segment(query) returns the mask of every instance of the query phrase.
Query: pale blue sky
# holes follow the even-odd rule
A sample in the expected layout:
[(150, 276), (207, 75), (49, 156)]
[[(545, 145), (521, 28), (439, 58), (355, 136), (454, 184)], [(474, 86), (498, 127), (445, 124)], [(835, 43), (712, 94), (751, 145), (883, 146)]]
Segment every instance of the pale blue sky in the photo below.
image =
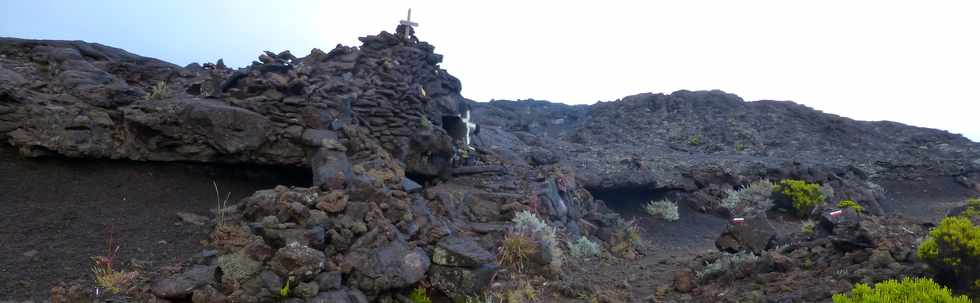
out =
[(980, 142), (980, 38), (980, 5), (975, 1), (830, 0), (822, 1), (752, 0), (602, 1), (439, 1), (417, 0), (388, 1), (246, 0), (236, 1), (0, 0), (0, 36), (97, 42), (182, 65), (224, 58), (229, 66), (247, 66), (262, 50), (290, 50), (297, 56), (307, 55), (312, 47), (329, 50), (337, 44), (358, 45), (357, 37), (393, 29), (408, 7), (413, 7), (420, 39), (430, 42), (446, 57), (443, 66), (463, 82), (463, 95), (475, 100), (532, 98), (578, 104), (606, 101), (641, 92), (670, 92), (682, 89), (721, 89), (749, 99), (792, 100), (827, 112), (862, 120), (886, 120), (949, 130)]

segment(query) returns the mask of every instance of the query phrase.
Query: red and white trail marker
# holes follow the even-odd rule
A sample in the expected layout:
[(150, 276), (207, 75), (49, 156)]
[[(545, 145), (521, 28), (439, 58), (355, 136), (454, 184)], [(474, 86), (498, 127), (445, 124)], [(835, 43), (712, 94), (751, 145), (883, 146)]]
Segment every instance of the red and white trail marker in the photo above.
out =
[(745, 219), (740, 217), (738, 218), (734, 218), (732, 219), (732, 223), (736, 224), (740, 224), (744, 223)]
[(837, 210), (832, 212), (829, 214), (833, 217), (837, 217), (843, 214), (843, 210)]

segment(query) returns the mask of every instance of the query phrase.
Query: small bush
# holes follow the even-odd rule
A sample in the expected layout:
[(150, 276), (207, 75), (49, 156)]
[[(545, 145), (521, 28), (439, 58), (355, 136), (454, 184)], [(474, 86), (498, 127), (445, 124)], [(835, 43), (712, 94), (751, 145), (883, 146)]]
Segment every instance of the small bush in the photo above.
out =
[(713, 262), (706, 264), (703, 270), (696, 273), (697, 280), (707, 280), (724, 274), (724, 273), (739, 269), (743, 266), (751, 264), (758, 261), (759, 257), (750, 252), (741, 252), (733, 254), (729, 253), (724, 253), (717, 259)]
[(106, 255), (93, 257), (92, 258), (95, 264), (92, 268), (97, 283), (95, 284), (113, 294), (118, 293), (125, 287), (129, 286), (138, 276), (138, 272), (128, 271), (123, 271), (114, 269), (115, 257), (120, 247), (113, 242), (112, 232), (110, 232), (106, 242), (107, 248)]
[(538, 253), (538, 244), (533, 241), (530, 237), (522, 234), (509, 234), (504, 239), (498, 253), (498, 261), (501, 265), (512, 268), (518, 272), (523, 272), (532, 256)]
[(167, 83), (163, 81), (159, 81), (151, 88), (150, 92), (146, 97), (147, 100), (160, 100), (167, 97), (169, 93), (169, 88)]
[(942, 279), (955, 284), (959, 289), (969, 289), (980, 286), (980, 271), (976, 270), (980, 267), (980, 226), (975, 226), (970, 219), (962, 217), (946, 217), (940, 222), (939, 226), (930, 231), (929, 235), (920, 245), (917, 251), (918, 258), (926, 263), (939, 274)]
[(899, 302), (962, 303), (971, 303), (971, 300), (965, 296), (953, 296), (949, 289), (941, 286), (932, 280), (927, 278), (910, 278), (906, 277), (900, 282), (893, 280), (888, 280), (876, 284), (872, 287), (862, 283), (858, 283), (849, 294), (837, 294), (833, 295), (832, 299), (834, 303), (878, 303)]
[(428, 295), (425, 289), (421, 287), (417, 287), (409, 294), (408, 298), (414, 303), (432, 303), (431, 299)]
[(551, 266), (556, 270), (560, 268), (562, 263), (563, 253), (559, 245), (556, 229), (545, 222), (529, 211), (525, 210), (517, 213), (512, 220), (515, 224), (513, 233), (529, 236), (528, 237), (538, 244), (540, 244), (540, 248), (546, 255), (550, 256)]
[(644, 208), (647, 213), (652, 216), (659, 216), (669, 221), (675, 221), (679, 219), (678, 207), (675, 202), (666, 199), (659, 201), (652, 201), (647, 204)]
[(693, 146), (697, 146), (702, 144), (701, 138), (699, 135), (695, 135), (693, 136), (692, 136), (688, 139), (687, 144)]
[(623, 223), (623, 228), (614, 235), (613, 243), (617, 243), (610, 248), (610, 251), (617, 254), (624, 255), (633, 254), (636, 252), (636, 248), (642, 245), (643, 243), (639, 228), (633, 220)]
[(573, 243), (569, 243), (569, 250), (571, 255), (575, 257), (591, 257), (599, 255), (601, 250), (599, 244), (590, 240), (587, 237), (583, 236)]
[(803, 221), (803, 223), (801, 227), (801, 232), (804, 234), (808, 235), (812, 235), (815, 233), (816, 229), (815, 230), (816, 225), (815, 221), (811, 220), (805, 220), (807, 221)]
[(751, 183), (736, 190), (727, 190), (727, 196), (722, 200), (721, 205), (729, 210), (733, 216), (742, 217), (750, 217), (763, 215), (773, 206), (773, 202), (771, 198), (773, 190), (773, 184), (768, 180), (760, 180)]
[(513, 303), (536, 302), (538, 299), (538, 294), (534, 287), (527, 281), (521, 281), (520, 286), (512, 289), (507, 290), (504, 294), (505, 301), (508, 303)]
[(841, 200), (837, 205), (838, 208), (850, 208), (857, 212), (857, 213), (861, 213), (864, 211), (864, 207), (852, 200), (846, 199), (845, 200)]
[(980, 198), (971, 198), (967, 200), (966, 206), (964, 210), (959, 216), (969, 219), (980, 215)]
[(792, 202), (792, 206), (800, 217), (807, 217), (817, 205), (824, 202), (824, 197), (820, 191), (821, 186), (815, 183), (810, 183), (799, 180), (786, 179), (779, 182), (774, 188), (775, 192), (780, 193)]

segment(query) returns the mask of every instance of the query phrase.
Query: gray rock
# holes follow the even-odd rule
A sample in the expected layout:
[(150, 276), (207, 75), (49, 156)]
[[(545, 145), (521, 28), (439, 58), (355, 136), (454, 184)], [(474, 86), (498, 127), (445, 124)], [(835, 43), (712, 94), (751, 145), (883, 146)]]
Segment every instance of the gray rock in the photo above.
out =
[(260, 271), (262, 267), (262, 263), (249, 257), (245, 249), (234, 253), (222, 255), (217, 258), (217, 268), (221, 270), (223, 280), (229, 280), (241, 282), (253, 276)]
[(319, 291), (319, 287), (317, 283), (313, 282), (304, 282), (298, 284), (294, 289), (295, 294), (300, 297), (305, 298), (311, 298), (317, 295)]
[(380, 244), (373, 249), (359, 249), (350, 253), (349, 261), (353, 264), (354, 270), (348, 283), (360, 289), (370, 292), (407, 287), (421, 280), (425, 275), (431, 263), (429, 256), (420, 248), (409, 248), (405, 242), (398, 240)]
[(313, 170), (313, 185), (318, 186), (326, 190), (343, 189), (350, 184), (352, 173), (351, 163), (344, 152), (323, 148), (318, 148), (313, 156), (311, 160), (311, 166)]
[(771, 246), (777, 234), (776, 230), (765, 217), (757, 217), (753, 218), (748, 218), (740, 224), (730, 223), (716, 241), (716, 247), (720, 250), (734, 253), (741, 251), (750, 251), (759, 254)]
[(207, 217), (191, 213), (181, 212), (177, 212), (176, 215), (181, 221), (200, 226), (207, 224), (210, 221)]
[(418, 183), (408, 178), (403, 178), (402, 181), (402, 186), (404, 191), (410, 193), (418, 192), (419, 191), (423, 189), (423, 187)]
[(319, 274), (317, 278), (318, 285), (321, 290), (333, 290), (340, 289), (342, 285), (342, 272), (324, 272)]
[(494, 255), (479, 245), (474, 238), (463, 236), (450, 236), (441, 240), (434, 249), (432, 259), (433, 263), (441, 265), (465, 267), (478, 267), (484, 264), (493, 263), (495, 259)]
[(192, 292), (197, 288), (208, 284), (214, 272), (215, 267), (197, 265), (181, 273), (168, 278), (158, 280), (151, 284), (151, 292), (158, 297), (166, 299), (185, 299), (191, 296)]
[(296, 277), (301, 281), (306, 281), (314, 277), (321, 272), (325, 265), (325, 256), (323, 252), (301, 245), (295, 243), (291, 243), (280, 249), (275, 254), (269, 264), (272, 270), (281, 276), (285, 277), (292, 276)]
[(430, 271), (430, 280), (433, 286), (456, 300), (462, 300), (467, 297), (481, 294), (483, 290), (489, 287), (493, 277), (497, 271), (497, 267), (492, 264), (486, 264), (478, 268), (473, 269), (460, 267), (433, 265)]
[(368, 303), (367, 297), (360, 290), (354, 289), (340, 289), (331, 291), (319, 293), (316, 297), (308, 300), (309, 303)]

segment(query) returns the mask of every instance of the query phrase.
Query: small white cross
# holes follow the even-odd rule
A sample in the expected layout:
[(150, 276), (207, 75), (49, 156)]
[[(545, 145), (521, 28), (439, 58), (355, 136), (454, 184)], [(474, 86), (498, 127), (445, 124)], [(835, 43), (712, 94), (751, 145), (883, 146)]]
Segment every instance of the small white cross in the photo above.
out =
[(465, 142), (468, 147), (470, 144), (470, 132), (476, 129), (477, 124), (470, 122), (470, 110), (467, 110), (463, 116), (462, 119), (466, 127), (466, 131)]

